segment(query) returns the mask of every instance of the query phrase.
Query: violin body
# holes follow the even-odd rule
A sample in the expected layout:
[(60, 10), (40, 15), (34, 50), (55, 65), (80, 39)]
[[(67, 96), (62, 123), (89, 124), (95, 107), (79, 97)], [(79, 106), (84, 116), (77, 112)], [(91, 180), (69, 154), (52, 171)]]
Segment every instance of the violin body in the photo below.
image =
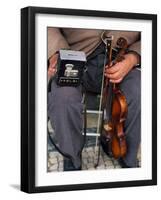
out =
[(104, 136), (106, 139), (108, 146), (109, 155), (117, 159), (121, 157), (125, 157), (127, 150), (126, 140), (124, 132), (124, 124), (127, 114), (127, 104), (125, 96), (124, 96), (120, 90), (116, 89), (115, 88), (114, 95), (112, 105), (112, 114), (111, 121), (108, 121), (110, 122), (104, 124)]

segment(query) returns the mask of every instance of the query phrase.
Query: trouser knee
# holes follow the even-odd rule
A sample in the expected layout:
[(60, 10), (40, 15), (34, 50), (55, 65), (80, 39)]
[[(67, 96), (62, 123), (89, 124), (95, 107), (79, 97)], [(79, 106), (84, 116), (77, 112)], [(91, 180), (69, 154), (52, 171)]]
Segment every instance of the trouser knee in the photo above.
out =
[(134, 69), (124, 78), (124, 79), (120, 86), (124, 94), (125, 94), (129, 109), (139, 110), (140, 112), (141, 106), (141, 74), (140, 70)]

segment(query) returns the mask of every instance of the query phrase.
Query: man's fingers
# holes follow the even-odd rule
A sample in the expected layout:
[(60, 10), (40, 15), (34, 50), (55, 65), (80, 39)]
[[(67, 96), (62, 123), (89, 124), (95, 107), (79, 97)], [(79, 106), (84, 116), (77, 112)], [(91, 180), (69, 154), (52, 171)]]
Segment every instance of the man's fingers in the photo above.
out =
[(54, 54), (50, 59), (50, 63), (55, 62), (56, 61), (57, 63), (58, 55), (59, 54)]
[(110, 67), (107, 66), (105, 69), (105, 72), (109, 74), (112, 74), (117, 72), (117, 70), (118, 72), (120, 67), (119, 63), (115, 64), (114, 66)]
[(115, 83), (120, 83), (121, 82), (123, 78), (118, 79), (114, 80), (116, 79), (110, 79), (110, 82)]
[(51, 66), (48, 70), (49, 73), (54, 73), (56, 69), (55, 68), (51, 68)]
[(55, 61), (51, 63), (50, 64), (49, 68), (56, 68), (57, 61)]
[(120, 71), (118, 71), (112, 74), (106, 73), (105, 74), (105, 75), (107, 78), (116, 80), (121, 78), (123, 75)]
[(48, 69), (48, 76), (49, 78), (53, 76), (55, 75), (53, 74), (55, 74), (57, 70), (56, 67), (51, 67), (51, 65)]
[(55, 68), (57, 64), (58, 54), (55, 54), (50, 58), (49, 63), (50, 63), (49, 67), (54, 68)]

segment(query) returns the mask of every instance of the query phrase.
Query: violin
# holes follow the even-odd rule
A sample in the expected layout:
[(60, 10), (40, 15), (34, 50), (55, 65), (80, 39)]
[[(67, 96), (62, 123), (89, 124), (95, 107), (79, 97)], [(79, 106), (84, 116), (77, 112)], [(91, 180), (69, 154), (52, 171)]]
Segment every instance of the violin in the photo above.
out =
[[(110, 83), (108, 78), (104, 78), (104, 84), (102, 101), (103, 105), (103, 109), (105, 109), (108, 98), (110, 98), (111, 105), (108, 122), (105, 118), (103, 121), (103, 137), (105, 142), (104, 146), (106, 153), (110, 156), (115, 158), (116, 159), (125, 157), (125, 156), (127, 152), (127, 148), (126, 139), (124, 131), (124, 123), (126, 119), (128, 110), (128, 107), (125, 95), (123, 93), (120, 89), (118, 84), (114, 83)], [(106, 43), (107, 50), (108, 56), (108, 67), (111, 67), (118, 62), (122, 61), (124, 59), (124, 55), (128, 45), (126, 39), (125, 39), (121, 37), (117, 41), (117, 45), (120, 49), (119, 52), (114, 60), (112, 62), (112, 38), (107, 38)], [(110, 93), (110, 89), (111, 87), (111, 91)]]

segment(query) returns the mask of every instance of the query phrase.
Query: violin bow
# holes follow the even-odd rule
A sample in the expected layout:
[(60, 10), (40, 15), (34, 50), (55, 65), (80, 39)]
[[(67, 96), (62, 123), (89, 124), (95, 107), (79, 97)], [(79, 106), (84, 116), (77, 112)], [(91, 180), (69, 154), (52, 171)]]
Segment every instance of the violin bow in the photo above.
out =
[[(101, 113), (103, 117), (104, 113), (104, 110), (106, 106), (107, 95), (108, 81), (108, 80), (104, 75), (106, 64), (106, 58), (108, 53), (108, 66), (111, 66), (112, 60), (112, 48), (111, 48), (112, 46), (113, 36), (109, 36), (104, 39), (102, 37), (102, 40), (105, 44), (106, 48), (105, 46), (105, 52), (104, 63), (103, 72), (101, 88), (101, 92), (99, 106), (98, 116), (97, 125), (97, 133), (96, 131), (97, 135), (98, 135), (100, 131), (100, 127), (101, 123), (99, 122), (103, 121), (101, 119)], [(96, 137), (96, 146), (98, 146), (98, 137)]]

